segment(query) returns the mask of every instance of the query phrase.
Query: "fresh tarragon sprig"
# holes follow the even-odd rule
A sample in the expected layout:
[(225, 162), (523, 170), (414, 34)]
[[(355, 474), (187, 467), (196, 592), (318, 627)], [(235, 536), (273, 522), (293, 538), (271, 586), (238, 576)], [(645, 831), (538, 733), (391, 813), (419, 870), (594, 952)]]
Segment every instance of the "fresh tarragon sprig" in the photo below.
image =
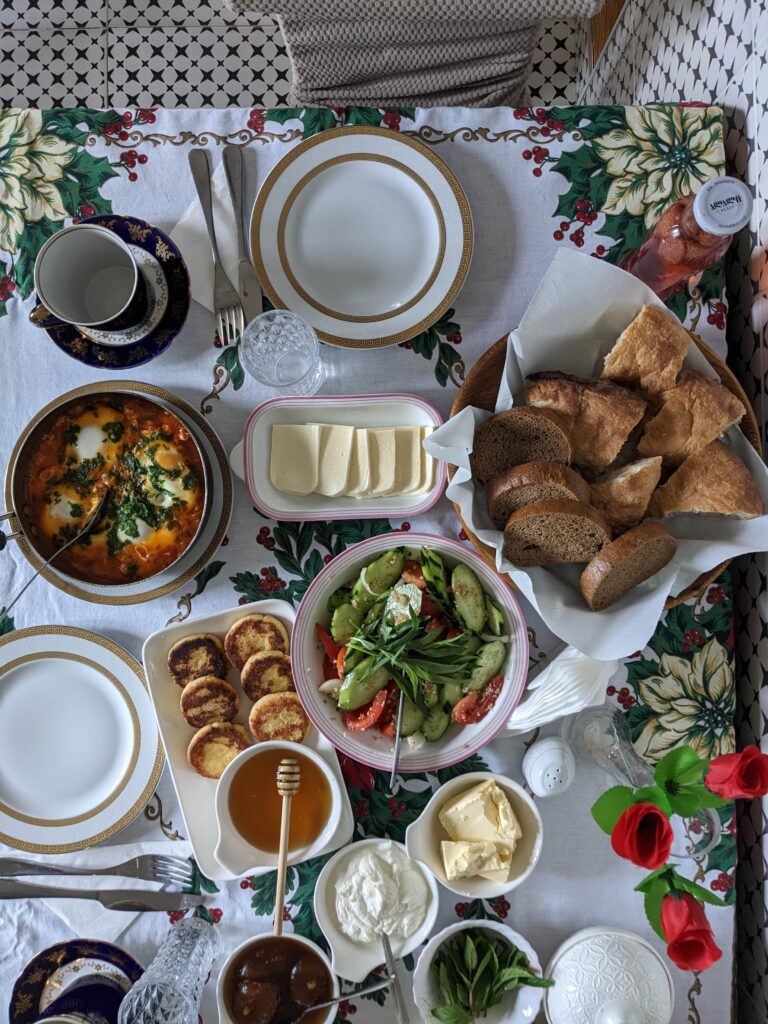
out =
[(513, 991), (521, 986), (550, 987), (554, 981), (534, 972), (524, 952), (513, 944), (481, 928), (463, 931), (442, 945), (435, 956), (432, 965), (442, 1003), (432, 1008), (432, 1015), (443, 1024), (472, 1024), (487, 1013), (489, 1008), (500, 1003), (505, 993)]

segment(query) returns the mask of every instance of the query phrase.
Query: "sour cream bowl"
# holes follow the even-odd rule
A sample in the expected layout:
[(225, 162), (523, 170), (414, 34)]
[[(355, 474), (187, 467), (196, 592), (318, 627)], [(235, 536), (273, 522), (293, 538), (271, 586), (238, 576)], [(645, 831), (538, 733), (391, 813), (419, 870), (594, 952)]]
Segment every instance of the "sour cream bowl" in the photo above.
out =
[[(332, 967), (335, 974), (351, 982), (362, 982), (372, 970), (384, 962), (383, 948), (380, 941), (365, 943), (353, 940), (342, 929), (336, 910), (336, 885), (347, 876), (350, 859), (358, 857), (364, 850), (381, 851), (391, 846), (408, 856), (404, 846), (391, 840), (374, 838), (354, 843), (335, 854), (324, 867), (317, 881), (314, 898), (314, 910), (315, 916), (330, 946)], [(432, 873), (420, 862), (409, 857), (411, 863), (424, 879), (427, 894), (424, 916), (416, 930), (405, 938), (390, 934), (394, 958), (399, 959), (416, 950), (429, 936), (434, 928), (438, 911), (438, 888)]]

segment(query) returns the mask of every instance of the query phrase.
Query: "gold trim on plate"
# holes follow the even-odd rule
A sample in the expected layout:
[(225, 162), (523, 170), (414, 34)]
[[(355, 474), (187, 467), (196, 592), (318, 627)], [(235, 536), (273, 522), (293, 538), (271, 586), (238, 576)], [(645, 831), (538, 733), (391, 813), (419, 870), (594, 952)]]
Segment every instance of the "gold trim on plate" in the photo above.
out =
[[(220, 545), (225, 535), (232, 512), (233, 482), (227, 455), (220, 440), (207, 420), (185, 400), (165, 389), (138, 381), (120, 380), (110, 383), (96, 383), (85, 385), (65, 393), (42, 408), (26, 426), (17, 440), (9, 457), (5, 485), (6, 508), (13, 508), (12, 479), (19, 454), (26, 439), (44, 417), (64, 403), (90, 394), (119, 393), (132, 392), (151, 396), (162, 400), (187, 415), (205, 435), (214, 452), (222, 477), (223, 504), (219, 523), (206, 549), (191, 566), (170, 582), (141, 593), (129, 595), (111, 595), (85, 590), (74, 580), (60, 576), (49, 566), (44, 566), (23, 537), (17, 538), (18, 547), (27, 560), (49, 583), (68, 594), (91, 603), (117, 606), (144, 603), (173, 592), (194, 577), (208, 562)], [(15, 524), (18, 518), (14, 515), (10, 521)]]
[(76, 654), (57, 651), (26, 654), (0, 667), (0, 687), (3, 682), (3, 677), (21, 665), (44, 659), (58, 659), (72, 661), (85, 665), (110, 681), (115, 687), (125, 703), (133, 724), (133, 745), (130, 760), (114, 790), (95, 807), (77, 816), (63, 819), (36, 818), (17, 811), (0, 800), (0, 811), (17, 820), (30, 824), (53, 827), (75, 824), (95, 816), (112, 803), (124, 789), (137, 763), (140, 745), (140, 725), (135, 707), (124, 687), (116, 677), (95, 662)]
[[(283, 271), (294, 289), (308, 305), (322, 313), (345, 322), (356, 323), (371, 323), (386, 320), (399, 315), (416, 305), (430, 289), (438, 274), (444, 258), (446, 243), (446, 232), (444, 218), (433, 192), (422, 178), (404, 164), (391, 158), (376, 154), (351, 153), (342, 155), (328, 160), (309, 171), (297, 184), (289, 195), (279, 217), (277, 233), (277, 248)], [(414, 296), (394, 309), (385, 312), (364, 316), (356, 316), (331, 309), (314, 298), (300, 285), (291, 268), (287, 255), (285, 237), (288, 216), (298, 196), (311, 181), (330, 168), (353, 161), (369, 161), (393, 167), (412, 180), (421, 188), (432, 206), (438, 226), (439, 238), (438, 250), (434, 265), (425, 283)]]
[(261, 221), (266, 202), (279, 177), (296, 159), (307, 151), (332, 139), (347, 136), (381, 136), (400, 143), (418, 152), (442, 174), (452, 191), (461, 215), (463, 243), (461, 258), (454, 279), (444, 297), (436, 307), (421, 320), (406, 330), (372, 339), (355, 339), (345, 338), (316, 329), (319, 340), (341, 347), (357, 349), (368, 349), (389, 346), (411, 339), (437, 322), (455, 300), (465, 280), (472, 257), (473, 245), (473, 230), (471, 214), (466, 196), (458, 180), (445, 163), (431, 152), (423, 142), (399, 133), (393, 133), (390, 129), (371, 126), (345, 126), (325, 131), (300, 142), (276, 164), (267, 176), (258, 193), (251, 218), (250, 232), (253, 261), (263, 290), (275, 308), (284, 309), (288, 306), (279, 295), (268, 278), (261, 252), (259, 238)]
[[(117, 834), (138, 815), (149, 800), (160, 779), (165, 759), (161, 740), (158, 732), (156, 752), (152, 771), (144, 788), (134, 803), (117, 822), (93, 836), (73, 843), (47, 844), (30, 843), (0, 832), (0, 841), (24, 852), (35, 853), (64, 853), (75, 852), (95, 846)], [(91, 631), (69, 626), (36, 626), (16, 630), (0, 638), (0, 653), (3, 647), (18, 640), (34, 636), (70, 636), (91, 642), (115, 655), (134, 673), (151, 701), (143, 668), (138, 661), (123, 648), (107, 638)]]

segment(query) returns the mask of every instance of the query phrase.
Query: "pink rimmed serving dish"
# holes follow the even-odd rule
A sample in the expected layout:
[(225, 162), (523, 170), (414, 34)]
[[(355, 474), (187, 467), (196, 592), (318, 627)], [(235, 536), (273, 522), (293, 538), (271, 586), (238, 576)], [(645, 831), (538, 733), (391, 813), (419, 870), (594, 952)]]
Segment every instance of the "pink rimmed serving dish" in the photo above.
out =
[(270, 478), (271, 427), (276, 424), (317, 422), (376, 428), (409, 425), (437, 428), (444, 420), (432, 405), (415, 395), (403, 394), (303, 397), (285, 397), (272, 399), (257, 407), (246, 423), (243, 440), (231, 452), (230, 459), (233, 470), (244, 481), (253, 505), (266, 517), (282, 521), (380, 518), (409, 518), (426, 512), (438, 501), (446, 485), (446, 463), (435, 463), (433, 486), (425, 493), (362, 499), (350, 497), (327, 497), (317, 494), (300, 496), (282, 493), (272, 486)]

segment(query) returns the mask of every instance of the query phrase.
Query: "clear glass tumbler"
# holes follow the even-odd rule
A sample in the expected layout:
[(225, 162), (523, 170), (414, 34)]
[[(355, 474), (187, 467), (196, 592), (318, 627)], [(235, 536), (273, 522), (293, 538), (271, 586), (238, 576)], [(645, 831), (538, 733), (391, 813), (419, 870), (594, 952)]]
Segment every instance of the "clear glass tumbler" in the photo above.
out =
[(325, 379), (326, 369), (321, 357), (319, 343), (314, 328), (301, 317), (287, 310), (273, 310), (259, 315), (247, 325), (240, 343), (240, 355), (243, 366), (249, 374), (262, 384), (288, 395), (311, 395), (317, 392)]
[(120, 1007), (118, 1024), (197, 1024), (202, 991), (214, 961), (220, 950), (220, 940), (213, 926), (204, 920), (197, 918), (185, 918), (171, 929), (148, 968), (126, 996)]

